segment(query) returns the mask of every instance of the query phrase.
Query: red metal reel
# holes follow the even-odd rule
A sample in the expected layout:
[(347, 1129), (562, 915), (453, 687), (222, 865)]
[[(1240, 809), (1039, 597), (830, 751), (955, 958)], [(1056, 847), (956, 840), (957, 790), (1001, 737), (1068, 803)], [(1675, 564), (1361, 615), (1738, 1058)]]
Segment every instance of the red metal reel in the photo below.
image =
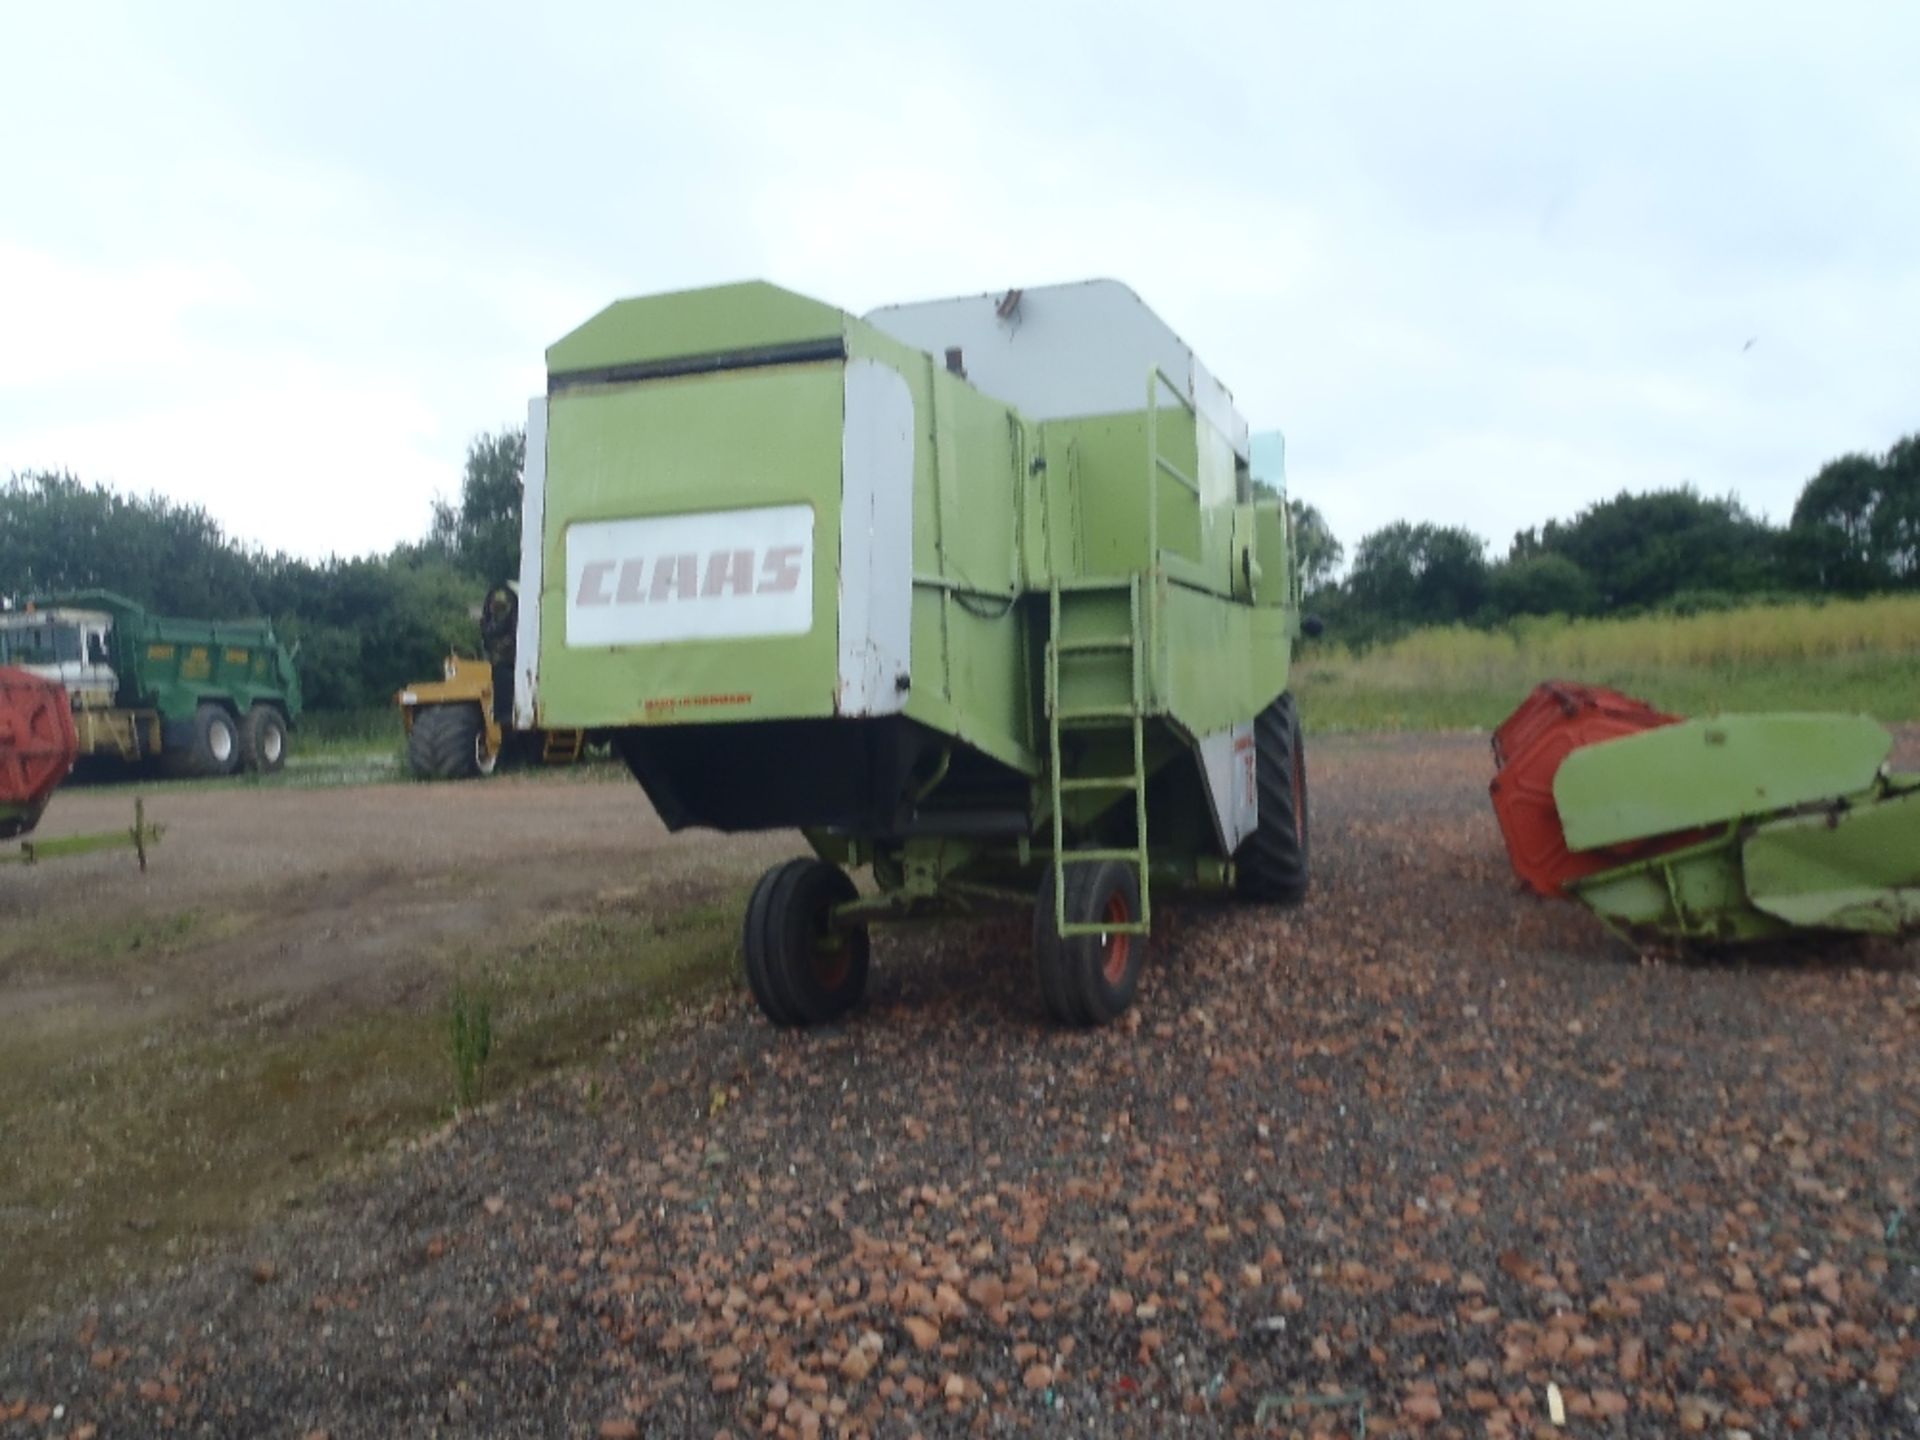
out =
[(0, 804), (26, 807), (29, 829), (55, 788), (70, 772), (77, 758), (78, 742), (66, 692), (61, 686), (14, 668), (0, 667)]
[(1578, 853), (1569, 851), (1552, 793), (1554, 776), (1567, 755), (1580, 748), (1678, 722), (1680, 718), (1660, 712), (1644, 702), (1608, 688), (1554, 680), (1538, 686), (1494, 733), (1492, 744), (1497, 772), (1489, 790), (1515, 873), (1530, 888), (1545, 896), (1561, 896), (1569, 882), (1686, 840), (1664, 837), (1630, 845)]

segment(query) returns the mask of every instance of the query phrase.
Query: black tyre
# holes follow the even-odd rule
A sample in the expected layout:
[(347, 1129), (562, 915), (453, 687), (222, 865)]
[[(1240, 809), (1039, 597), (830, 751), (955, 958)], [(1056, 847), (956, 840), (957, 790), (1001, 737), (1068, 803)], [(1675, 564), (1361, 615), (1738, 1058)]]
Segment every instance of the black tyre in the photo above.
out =
[[(1117, 931), (1061, 937), (1056, 926), (1053, 867), (1048, 867), (1040, 887), (1034, 916), (1033, 949), (1042, 996), (1050, 1016), (1060, 1023), (1077, 1026), (1102, 1025), (1124, 1013), (1134, 999), (1147, 956), (1147, 936)], [(1141, 912), (1138, 878), (1132, 866), (1118, 861), (1068, 862), (1065, 867), (1065, 918), (1068, 925), (1108, 923), (1117, 925), (1137, 921)]]
[(167, 753), (164, 757), (164, 768), (171, 774), (206, 778), (230, 775), (239, 768), (242, 753), (239, 729), (231, 713), (220, 705), (208, 702), (199, 705), (194, 715), (192, 739), (185, 748)]
[(795, 859), (769, 869), (756, 886), (747, 908), (742, 939), (743, 967), (750, 990), (768, 1019), (781, 1026), (811, 1025), (835, 1019), (851, 1010), (864, 994), (870, 967), (869, 937), (865, 926), (834, 926), (830, 914), (835, 907), (858, 897), (851, 878), (837, 867), (815, 859)]
[(265, 704), (252, 707), (242, 721), (240, 728), (240, 750), (243, 764), (248, 770), (265, 775), (279, 773), (285, 765), (288, 742), (286, 721), (274, 707)]
[(427, 705), (417, 708), (408, 737), (407, 753), (410, 770), (421, 779), (463, 779), (491, 772), (497, 757), (488, 754), (484, 720), (478, 704), (469, 703)]
[(1237, 883), (1241, 898), (1268, 903), (1297, 904), (1307, 896), (1310, 878), (1309, 797), (1303, 737), (1292, 695), (1284, 693), (1257, 717), (1255, 754), (1258, 824), (1236, 855)]

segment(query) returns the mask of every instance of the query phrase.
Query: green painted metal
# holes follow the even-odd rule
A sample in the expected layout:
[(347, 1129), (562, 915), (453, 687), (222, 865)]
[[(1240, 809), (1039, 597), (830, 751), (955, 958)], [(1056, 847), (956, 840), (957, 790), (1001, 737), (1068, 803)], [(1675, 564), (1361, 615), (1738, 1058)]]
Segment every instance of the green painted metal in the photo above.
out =
[(1553, 781), (1554, 798), (1571, 850), (1585, 851), (1762, 815), (1866, 789), (1891, 751), (1891, 736), (1871, 719), (1864, 716), (1783, 714), (1779, 715), (1729, 715), (1689, 721), (1574, 751), (1560, 767)]
[(1908, 777), (1868, 800), (1766, 823), (1743, 841), (1741, 855), (1747, 893), (1756, 908), (1796, 927), (1891, 935), (1920, 925), (1920, 777)]
[(1572, 882), (1568, 890), (1622, 934), (1637, 939), (1732, 942), (1778, 939), (1807, 931), (1892, 935), (1920, 926), (1920, 777), (1887, 775), (1882, 768), (1892, 742), (1886, 730), (1862, 716), (1732, 715), (1686, 722), (1586, 747), (1569, 755), (1555, 779), (1553, 794), (1571, 845), (1584, 850), (1630, 842), (1670, 847)]
[[(648, 728), (832, 721), (841, 716), (836, 616), (865, 556), (843, 553), (845, 387), (854, 366), (877, 365), (897, 378), (911, 402), (910, 682), (898, 713), (966, 754), (1006, 767), (1030, 787), (1024, 834), (883, 842), (811, 828), (815, 848), (848, 865), (871, 864), (884, 894), (878, 909), (918, 911), (961, 887), (1007, 894), (1074, 853), (1123, 855), (1139, 871), (1145, 929), (1150, 875), (1215, 886), (1231, 883), (1231, 858), (1206, 828), (1195, 742), (1248, 722), (1286, 688), (1299, 615), (1290, 537), (1279, 501), (1254, 502), (1233, 445), (1158, 366), (1141, 366), (1137, 410), (1036, 420), (979, 390), (945, 362), (833, 308), (759, 282), (616, 302), (548, 350), (544, 516), (538, 535), (537, 725), (643, 734)], [(806, 505), (813, 522), (812, 624), (805, 634), (568, 645), (568, 535), (608, 521)], [(915, 800), (936, 808), (964, 786), (966, 766), (946, 759), (916, 781)], [(1148, 806), (1149, 785), (1175, 799), (1166, 812)]]

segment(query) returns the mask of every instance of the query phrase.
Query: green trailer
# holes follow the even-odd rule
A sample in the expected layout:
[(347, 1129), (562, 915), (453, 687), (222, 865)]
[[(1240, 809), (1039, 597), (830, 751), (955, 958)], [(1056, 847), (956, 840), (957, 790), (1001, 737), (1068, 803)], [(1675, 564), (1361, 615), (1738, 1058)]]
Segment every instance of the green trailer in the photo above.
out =
[[(607, 732), (669, 828), (800, 829), (815, 854), (771, 869), (753, 893), (743, 929), (744, 969), (757, 1000), (775, 1022), (799, 1025), (842, 1014), (863, 992), (870, 923), (1017, 904), (1034, 907), (1034, 952), (1046, 1007), (1063, 1023), (1102, 1023), (1131, 1003), (1162, 887), (1297, 902), (1308, 884), (1307, 773), (1288, 665), (1301, 620), (1277, 436), (1251, 437), (1226, 388), (1129, 289), (1102, 281), (883, 308), (863, 318), (761, 282), (616, 302), (549, 349), (547, 393), (530, 406), (516, 684), (516, 725)], [(847, 872), (865, 869), (873, 882), (863, 895)]]
[(156, 759), (172, 773), (215, 777), (239, 770), (275, 773), (285, 764), (289, 733), (302, 713), (301, 691), (292, 656), (266, 620), (206, 621), (158, 617), (126, 597), (103, 589), (52, 597), (0, 615), (0, 661), (62, 685), (69, 698), (82, 757), (103, 756), (131, 763)]

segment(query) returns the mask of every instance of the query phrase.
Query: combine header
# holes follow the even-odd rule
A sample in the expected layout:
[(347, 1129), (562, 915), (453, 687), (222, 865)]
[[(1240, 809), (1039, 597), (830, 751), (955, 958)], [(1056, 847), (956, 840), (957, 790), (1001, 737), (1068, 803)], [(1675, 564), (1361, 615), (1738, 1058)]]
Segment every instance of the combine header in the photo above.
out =
[(606, 732), (670, 828), (801, 829), (815, 856), (774, 867), (754, 891), (744, 925), (745, 976), (765, 1014), (783, 1025), (827, 1020), (856, 1004), (867, 978), (869, 923), (1012, 904), (1031, 907), (1039, 985), (1051, 1015), (1072, 1025), (1107, 1022), (1132, 1003), (1161, 886), (1294, 902), (1307, 890), (1307, 790), (1299, 723), (1288, 687), (1290, 645), (1301, 624), (1276, 437), (1252, 441), (1226, 390), (1175, 334), (1122, 285), (1095, 282), (884, 308), (862, 318), (760, 282), (619, 302), (548, 350), (548, 388), (529, 415), (515, 720), (518, 727)]
[[(53, 793), (71, 771), (80, 752), (80, 742), (65, 688), (15, 667), (0, 667), (0, 841), (27, 836), (35, 829)], [(142, 871), (146, 868), (146, 847), (160, 837), (160, 827), (146, 824), (143, 801), (135, 800), (135, 822), (129, 831), (87, 836), (71, 836), (43, 842), (22, 841), (19, 850), (0, 854), (0, 864), (35, 862), (60, 855), (73, 855), (129, 844), (136, 849)]]
[(1893, 740), (1885, 729), (1866, 717), (1816, 714), (1725, 715), (1703, 720), (1680, 719), (1607, 689), (1557, 682), (1540, 686), (1495, 732), (1492, 799), (1515, 872), (1537, 894), (1577, 898), (1628, 938), (1715, 942), (1773, 939), (1804, 931), (1892, 935), (1920, 925), (1920, 777), (1886, 770)]
[(66, 692), (60, 685), (13, 667), (0, 667), (0, 839), (9, 839), (32, 832), (54, 791), (72, 769), (78, 756), (78, 740)]

